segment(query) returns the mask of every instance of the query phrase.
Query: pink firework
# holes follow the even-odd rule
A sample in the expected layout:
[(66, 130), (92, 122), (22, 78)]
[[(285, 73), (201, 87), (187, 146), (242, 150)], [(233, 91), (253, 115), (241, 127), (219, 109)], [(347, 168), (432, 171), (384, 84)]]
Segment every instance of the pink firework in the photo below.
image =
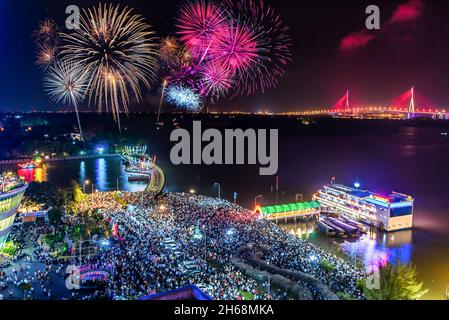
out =
[(218, 61), (237, 76), (244, 73), (250, 68), (255, 68), (260, 61), (258, 38), (257, 30), (254, 29), (250, 26), (236, 22), (227, 28), (223, 28), (217, 35), (217, 39), (216, 44), (210, 49), (210, 55), (213, 60)]
[[(291, 40), (288, 34), (289, 29), (284, 23), (279, 13), (261, 0), (226, 0), (226, 5), (235, 22), (239, 24), (244, 21), (246, 27), (245, 31), (251, 31), (252, 38), (251, 39), (252, 43), (256, 45), (256, 48), (251, 48), (252, 52), (252, 61), (258, 63), (252, 64), (247, 68), (242, 68), (243, 72), (238, 76), (238, 82), (236, 94), (240, 94), (244, 93), (251, 94), (260, 89), (263, 92), (269, 88), (277, 86), (279, 80), (285, 73), (285, 67), (291, 59)], [(235, 35), (239, 34), (235, 31)]]
[(213, 100), (220, 97), (225, 96), (227, 92), (231, 89), (234, 83), (234, 73), (222, 63), (212, 61), (205, 64), (200, 73), (202, 77), (201, 81), (202, 85), (201, 91), (204, 96), (211, 96)]
[(189, 50), (193, 54), (195, 58), (199, 58), (204, 59), (206, 55), (216, 39), (216, 34), (228, 25), (228, 16), (222, 6), (217, 4), (211, 3), (206, 0), (197, 0), (192, 2), (189, 2), (182, 6), (177, 21), (177, 26), (179, 29), (179, 34), (181, 39)]

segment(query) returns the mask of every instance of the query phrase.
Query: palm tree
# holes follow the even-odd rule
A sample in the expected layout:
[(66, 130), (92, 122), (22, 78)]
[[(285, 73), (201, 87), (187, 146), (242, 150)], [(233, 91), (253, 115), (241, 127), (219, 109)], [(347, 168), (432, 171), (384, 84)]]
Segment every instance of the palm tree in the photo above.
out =
[(363, 288), (365, 295), (368, 300), (414, 300), (418, 299), (427, 293), (429, 291), (423, 289), (423, 283), (418, 281), (415, 267), (411, 265), (399, 264), (393, 265), (388, 263), (387, 265), (379, 267), (379, 285), (377, 288), (373, 288), (364, 283)]

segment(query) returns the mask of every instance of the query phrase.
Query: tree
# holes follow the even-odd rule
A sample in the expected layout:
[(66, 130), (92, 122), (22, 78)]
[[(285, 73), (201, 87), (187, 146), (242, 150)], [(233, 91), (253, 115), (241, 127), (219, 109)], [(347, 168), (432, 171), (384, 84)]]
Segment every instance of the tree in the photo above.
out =
[(72, 181), (71, 184), (71, 189), (73, 197), (73, 201), (78, 204), (81, 203), (85, 200), (85, 195), (83, 192), (81, 187), (76, 181)]
[(61, 210), (57, 209), (51, 209), (48, 213), (48, 219), (51, 225), (55, 227), (59, 226), (62, 222), (62, 218), (63, 214)]
[(376, 288), (371, 288), (365, 283), (363, 286), (363, 290), (367, 299), (370, 300), (414, 300), (418, 299), (427, 293), (429, 291), (423, 289), (423, 283), (417, 281), (417, 274), (414, 266), (410, 265), (398, 264), (397, 265), (387, 264), (387, 265), (379, 267), (379, 277), (380, 287)]

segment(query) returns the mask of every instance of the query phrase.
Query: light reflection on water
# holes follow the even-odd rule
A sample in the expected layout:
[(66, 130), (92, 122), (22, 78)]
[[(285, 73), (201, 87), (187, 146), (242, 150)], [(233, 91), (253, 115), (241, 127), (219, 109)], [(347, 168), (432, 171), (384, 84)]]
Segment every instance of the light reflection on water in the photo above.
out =
[(352, 263), (360, 268), (367, 268), (369, 271), (374, 266), (383, 265), (387, 263), (395, 264), (398, 262), (408, 264), (411, 262), (413, 248), (412, 243), (412, 231), (410, 230), (388, 234), (383, 232), (371, 231), (357, 239), (341, 239), (334, 237), (329, 237), (318, 231), (314, 223), (300, 223), (280, 224), (281, 227), (290, 233), (302, 239), (311, 241), (318, 245), (344, 257), (348, 262)]
[[(54, 162), (43, 165), (41, 168), (30, 170), (19, 170), (18, 173), (20, 176), (24, 177), (27, 182), (44, 182), (48, 181), (58, 186), (64, 188), (70, 186), (70, 181), (75, 180), (81, 185), (87, 180), (92, 183), (94, 189), (102, 192), (106, 191), (123, 190), (134, 192), (143, 191), (147, 184), (140, 182), (128, 182), (129, 175), (124, 169), (119, 158), (111, 159), (100, 158), (81, 161)], [(8, 166), (7, 170), (14, 170), (14, 166)], [(91, 192), (91, 187), (87, 187), (85, 192)]]

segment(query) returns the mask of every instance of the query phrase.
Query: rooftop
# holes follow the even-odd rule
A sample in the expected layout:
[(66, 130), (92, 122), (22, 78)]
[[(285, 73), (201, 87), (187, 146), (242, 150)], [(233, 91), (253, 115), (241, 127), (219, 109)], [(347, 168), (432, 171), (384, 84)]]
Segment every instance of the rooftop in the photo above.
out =
[(320, 203), (315, 201), (311, 201), (313, 202), (307, 202), (295, 203), (279, 205), (262, 207), (260, 208), (260, 212), (265, 215), (275, 214), (282, 213), (291, 212), (302, 211), (306, 211), (320, 208)]
[(11, 172), (5, 172), (0, 175), (0, 194), (7, 193), (15, 190), (26, 185), (26, 183), (24, 179), (18, 176)]
[(389, 204), (405, 202), (409, 202), (413, 201), (413, 197), (401, 193), (393, 192), (387, 196), (378, 194), (370, 191), (344, 186), (344, 185), (335, 184), (327, 186), (327, 188), (333, 189), (350, 195), (355, 197), (360, 198), (372, 203), (377, 204), (381, 203), (385, 204), (385, 203)]

